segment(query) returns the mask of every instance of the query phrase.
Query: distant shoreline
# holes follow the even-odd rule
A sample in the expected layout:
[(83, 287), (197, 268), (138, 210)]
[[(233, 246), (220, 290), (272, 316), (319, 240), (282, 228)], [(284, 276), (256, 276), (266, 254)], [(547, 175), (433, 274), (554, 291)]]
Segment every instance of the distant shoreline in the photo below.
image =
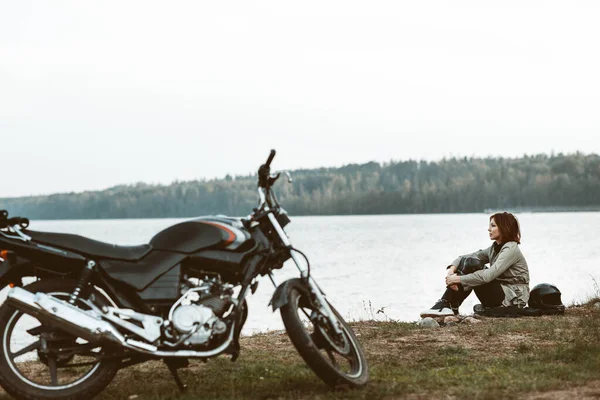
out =
[[(410, 161), (384, 163), (351, 164), (342, 167), (292, 171), (294, 184), (278, 183), (276, 189), (279, 201), (291, 215), (390, 215), (405, 214), (488, 213), (492, 210), (511, 210), (515, 212), (567, 212), (600, 211), (600, 155), (577, 154), (549, 156), (543, 154), (515, 159), (493, 158), (471, 158), (443, 160), (439, 163)], [(182, 217), (219, 214), (235, 216), (246, 215), (257, 205), (256, 176), (242, 176), (209, 181), (199, 180), (174, 183), (168, 186), (142, 184), (116, 186), (107, 190), (78, 193), (62, 193), (45, 196), (0, 199), (0, 209), (6, 209), (13, 216), (23, 216), (33, 219), (112, 219)]]
[[(514, 208), (498, 209), (487, 209), (483, 211), (469, 212), (439, 213), (406, 213), (384, 214), (341, 214), (319, 215), (321, 214), (305, 215), (301, 214), (297, 215), (290, 215), (291, 218), (304, 217), (364, 217), (371, 216), (375, 217), (380, 216), (405, 216), (428, 215), (455, 215), (478, 214), (484, 214), (489, 215), (498, 212), (510, 212), (515, 214), (530, 213), (560, 213), (583, 212), (600, 212), (600, 206), (595, 207), (583, 208), (571, 208), (567, 207), (563, 208), (556, 207), (540, 208), (528, 208), (518, 209)], [(152, 217), (108, 218), (39, 218), (31, 220), (44, 221), (84, 221), (88, 220), (92, 221), (113, 220), (146, 220), (169, 219), (181, 219), (183, 220), (196, 218), (206, 215), (198, 215), (196, 216), (174, 216)], [(244, 218), (247, 216), (234, 216), (229, 217), (240, 218)]]

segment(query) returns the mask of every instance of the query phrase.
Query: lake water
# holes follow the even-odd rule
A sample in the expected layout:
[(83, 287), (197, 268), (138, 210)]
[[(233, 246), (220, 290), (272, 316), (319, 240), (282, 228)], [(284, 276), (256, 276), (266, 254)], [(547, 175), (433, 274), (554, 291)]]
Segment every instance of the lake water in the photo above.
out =
[[(429, 215), (345, 216), (323, 217), (294, 217), (286, 229), (294, 245), (310, 258), (313, 275), (336, 308), (349, 320), (368, 319), (416, 321), (420, 311), (430, 307), (441, 295), (444, 289), (445, 268), (456, 256), (487, 247), (491, 244), (487, 235), (488, 214), (436, 214)], [(562, 292), (563, 303), (568, 304), (585, 300), (596, 293), (594, 279), (600, 283), (600, 238), (595, 234), (600, 225), (600, 212), (576, 213), (535, 213), (518, 215), (523, 235), (521, 249), (529, 264), (531, 281), (530, 286), (544, 282), (555, 283)], [(156, 232), (182, 220), (178, 219), (150, 219), (146, 220), (110, 220), (32, 221), (31, 228), (35, 230), (75, 233), (99, 240), (124, 245), (147, 243)], [(248, 299), (250, 312), (244, 333), (284, 328), (278, 315), (267, 306), (274, 289), (269, 278), (262, 278), (256, 293)], [(297, 269), (290, 262), (280, 271), (276, 271), (276, 279), (280, 282), (289, 277), (297, 276)], [(461, 307), (461, 314), (470, 313), (477, 300), (473, 293)]]

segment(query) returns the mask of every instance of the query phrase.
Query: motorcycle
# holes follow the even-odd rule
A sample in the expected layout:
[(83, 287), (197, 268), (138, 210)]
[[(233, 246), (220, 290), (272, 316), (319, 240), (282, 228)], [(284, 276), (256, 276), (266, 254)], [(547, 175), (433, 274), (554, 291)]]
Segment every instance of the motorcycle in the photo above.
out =
[[(88, 399), (98, 394), (110, 383), (118, 370), (150, 360), (162, 359), (182, 392), (186, 388), (177, 371), (188, 364), (188, 359), (206, 359), (227, 354), (235, 361), (240, 353), (239, 336), (248, 314), (246, 296), (256, 291), (259, 277), (268, 276), (275, 287), (270, 304), (274, 312), (278, 309), (291, 342), (308, 365), (327, 385), (357, 387), (367, 384), (369, 372), (364, 352), (352, 329), (329, 301), (311, 274), (309, 259), (293, 246), (284, 229), (291, 219), (278, 202), (273, 187), (283, 173), (271, 173), (270, 166), (276, 152), (272, 150), (267, 161), (258, 170), (258, 205), (246, 219), (218, 216), (197, 218), (176, 224), (156, 234), (148, 244), (137, 246), (117, 246), (76, 235), (29, 230), (29, 220), (21, 217), (10, 218), (6, 211), (0, 211), (0, 288), (10, 285), (6, 301), (0, 308), (0, 385), (11, 395), (20, 399)], [(296, 266), (300, 276), (277, 285), (273, 271), (282, 268), (288, 259)], [(24, 285), (23, 277), (35, 277), (35, 282)]]

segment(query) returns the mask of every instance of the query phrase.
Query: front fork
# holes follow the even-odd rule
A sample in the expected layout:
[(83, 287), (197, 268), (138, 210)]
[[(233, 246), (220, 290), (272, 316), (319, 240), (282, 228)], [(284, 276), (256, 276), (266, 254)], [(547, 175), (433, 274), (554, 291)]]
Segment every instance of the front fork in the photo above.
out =
[[(324, 294), (314, 279), (308, 275), (308, 271), (303, 265), (297, 253), (291, 250), (292, 246), (290, 240), (272, 212), (268, 212), (268, 217), (283, 243), (290, 251), (291, 257), (300, 273), (302, 280), (308, 283), (309, 289), (318, 301), (320, 313), (327, 318), (337, 334), (342, 335), (343, 331), (339, 322), (328, 303)], [(269, 273), (269, 277), (276, 288), (277, 286), (272, 273)]]

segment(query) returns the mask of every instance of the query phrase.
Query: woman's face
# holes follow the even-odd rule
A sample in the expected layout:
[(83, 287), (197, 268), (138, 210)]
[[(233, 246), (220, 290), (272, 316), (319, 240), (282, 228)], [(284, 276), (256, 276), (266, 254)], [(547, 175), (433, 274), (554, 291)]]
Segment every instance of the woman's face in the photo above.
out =
[(493, 218), (490, 221), (488, 230), (489, 234), (491, 240), (500, 241), (500, 231)]

